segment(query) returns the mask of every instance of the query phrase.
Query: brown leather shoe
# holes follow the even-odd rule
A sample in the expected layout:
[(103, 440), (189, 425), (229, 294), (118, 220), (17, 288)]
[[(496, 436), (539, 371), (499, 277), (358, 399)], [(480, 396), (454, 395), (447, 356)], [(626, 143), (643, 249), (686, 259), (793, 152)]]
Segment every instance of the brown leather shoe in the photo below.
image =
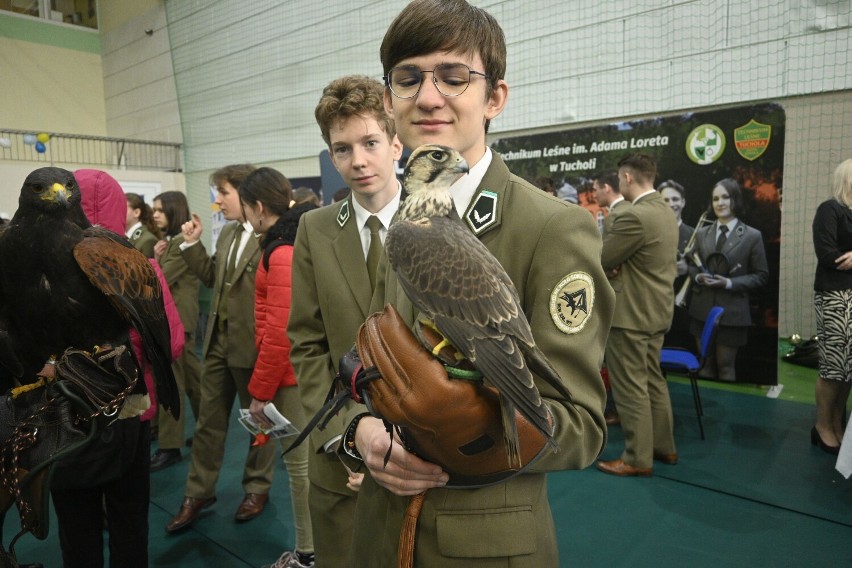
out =
[(620, 417), (616, 411), (610, 411), (605, 413), (605, 423), (608, 425), (620, 425)]
[(235, 521), (244, 522), (253, 519), (262, 513), (268, 498), (268, 494), (259, 494), (247, 493), (241, 503), (235, 515)]
[(175, 533), (189, 526), (200, 514), (202, 510), (212, 505), (216, 502), (216, 497), (204, 499), (198, 499), (189, 497), (185, 497), (182, 503), (179, 511), (167, 525), (165, 529), (167, 533)]
[(653, 468), (637, 468), (626, 463), (620, 459), (608, 461), (598, 461), (596, 464), (597, 469), (605, 473), (618, 476), (629, 476), (650, 477), (653, 472)]
[(668, 465), (676, 465), (678, 462), (678, 453), (664, 454), (655, 452), (653, 455), (653, 459)]

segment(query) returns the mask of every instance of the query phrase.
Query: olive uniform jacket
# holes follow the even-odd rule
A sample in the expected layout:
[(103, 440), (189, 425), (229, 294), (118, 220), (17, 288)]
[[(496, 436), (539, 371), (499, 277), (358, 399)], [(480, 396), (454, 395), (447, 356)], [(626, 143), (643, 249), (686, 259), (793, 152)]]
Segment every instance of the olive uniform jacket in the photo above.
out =
[[(587, 210), (548, 195), (511, 173), (496, 153), (462, 220), (500, 261), (516, 287), (536, 341), (572, 393), (573, 402), (566, 400), (540, 379), (535, 382), (552, 414), (558, 451), (549, 451), (526, 472), (496, 485), (475, 489), (434, 488), (427, 491), (418, 523), (414, 554), (416, 567), (468, 567), (475, 558), (477, 567), (558, 567), (557, 538), (547, 497), (545, 472), (583, 468), (591, 464), (605, 446), (606, 428), (603, 417), (605, 394), (599, 371), (614, 306), (614, 295), (600, 264), (601, 240), (596, 221)], [(356, 567), (395, 566), (399, 536), (409, 498), (396, 496), (379, 486), (367, 474), (357, 500), (353, 553)], [(385, 302), (394, 304), (410, 326), (416, 315), (383, 254), (371, 311), (381, 310)], [(349, 413), (349, 420), (364, 412), (364, 406)]]
[(665, 332), (671, 324), (674, 305), (674, 295), (672, 283), (676, 275), (676, 261), (678, 234), (676, 217), (657, 192), (644, 195), (629, 207), (620, 210), (604, 238), (601, 262), (606, 271), (620, 266), (620, 272), (611, 282), (617, 296), (616, 306), (612, 326), (616, 328), (659, 333)]
[[(347, 200), (306, 213), (300, 221), (295, 242), (292, 275), (293, 302), (287, 332), (291, 342), (290, 359), (295, 371), (306, 416), (313, 417), (324, 403), (337, 371), (340, 357), (353, 347), (357, 330), (369, 314), (372, 289), (350, 196)], [(344, 433), (344, 414), (343, 410), (332, 419), (324, 430), (314, 429), (310, 435), (311, 458), (308, 469), (311, 482), (329, 491), (352, 496), (353, 492), (346, 487), (347, 473), (334, 453), (325, 454), (323, 449), (326, 444)]]
[(165, 277), (185, 330), (186, 334), (194, 336), (199, 320), (199, 279), (190, 269), (182, 257), (179, 246), (184, 240), (183, 235), (177, 235), (168, 240), (166, 249), (159, 259), (161, 269)]
[[(227, 296), (227, 317), (226, 350), (229, 367), (252, 369), (258, 354), (255, 342), (254, 294), (255, 274), (261, 253), (257, 239), (250, 235), (236, 266), (230, 290)], [(209, 256), (201, 241), (181, 251), (183, 258), (190, 269), (205, 286), (214, 289), (206, 330), (203, 351), (205, 358), (214, 332), (218, 325), (219, 306), (225, 286), (224, 282), (228, 256), (239, 222), (230, 222), (223, 227), (217, 240), (216, 252), (214, 256)]]
[(131, 235), (129, 239), (136, 249), (143, 253), (147, 258), (154, 258), (154, 247), (158, 241), (157, 236), (152, 233), (148, 228), (143, 225), (137, 228)]
[[(689, 274), (693, 280), (689, 309), (689, 316), (703, 322), (712, 306), (724, 307), (725, 311), (720, 321), (720, 325), (746, 327), (752, 324), (749, 296), (750, 291), (764, 286), (768, 281), (768, 266), (761, 232), (739, 221), (729, 234), (721, 252), (727, 257), (729, 272), (723, 275), (730, 279), (732, 287), (728, 289), (706, 287), (695, 284), (695, 278), (700, 271), (690, 263)], [(697, 249), (702, 260), (705, 264), (709, 255), (715, 251), (717, 222), (700, 229), (696, 235)]]

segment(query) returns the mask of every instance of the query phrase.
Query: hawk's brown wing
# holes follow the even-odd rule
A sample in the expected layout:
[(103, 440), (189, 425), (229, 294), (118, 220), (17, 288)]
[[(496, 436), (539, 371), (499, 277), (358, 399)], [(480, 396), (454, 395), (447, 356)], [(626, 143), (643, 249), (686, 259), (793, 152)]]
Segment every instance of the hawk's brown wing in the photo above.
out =
[(163, 303), (162, 290), (157, 275), (147, 258), (123, 238), (108, 230), (95, 226), (84, 230), (82, 240), (73, 249), (74, 258), (91, 283), (106, 296), (117, 311), (142, 337), (145, 353), (151, 364), (157, 387), (157, 399), (177, 418), (179, 411), (179, 395), (171, 366), (171, 337)]

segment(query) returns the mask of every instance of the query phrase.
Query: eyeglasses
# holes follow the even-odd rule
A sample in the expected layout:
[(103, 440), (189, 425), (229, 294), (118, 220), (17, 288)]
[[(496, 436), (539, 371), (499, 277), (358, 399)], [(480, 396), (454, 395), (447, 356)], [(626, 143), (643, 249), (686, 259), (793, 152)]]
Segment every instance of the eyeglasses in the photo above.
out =
[(384, 78), (385, 84), (397, 98), (408, 99), (416, 96), (419, 92), (423, 83), (423, 73), (433, 73), (432, 81), (440, 94), (446, 97), (455, 97), (464, 93), (468, 87), (473, 75), (477, 75), (488, 78), (486, 74), (473, 70), (461, 63), (454, 63), (450, 64), (439, 64), (432, 70), (422, 70), (414, 66), (401, 66), (392, 68)]

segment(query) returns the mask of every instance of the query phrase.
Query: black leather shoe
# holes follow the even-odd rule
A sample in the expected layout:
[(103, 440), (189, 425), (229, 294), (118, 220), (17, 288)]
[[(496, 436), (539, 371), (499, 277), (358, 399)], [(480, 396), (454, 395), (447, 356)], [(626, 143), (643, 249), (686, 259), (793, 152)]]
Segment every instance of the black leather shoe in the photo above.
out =
[(831, 446), (825, 443), (822, 439), (815, 426), (811, 431), (811, 444), (818, 447), (825, 452), (834, 455), (838, 455), (840, 447), (838, 446)]
[(182, 457), (179, 449), (172, 449), (162, 450), (158, 449), (151, 458), (150, 467), (150, 472), (155, 472), (171, 466), (181, 461)]

